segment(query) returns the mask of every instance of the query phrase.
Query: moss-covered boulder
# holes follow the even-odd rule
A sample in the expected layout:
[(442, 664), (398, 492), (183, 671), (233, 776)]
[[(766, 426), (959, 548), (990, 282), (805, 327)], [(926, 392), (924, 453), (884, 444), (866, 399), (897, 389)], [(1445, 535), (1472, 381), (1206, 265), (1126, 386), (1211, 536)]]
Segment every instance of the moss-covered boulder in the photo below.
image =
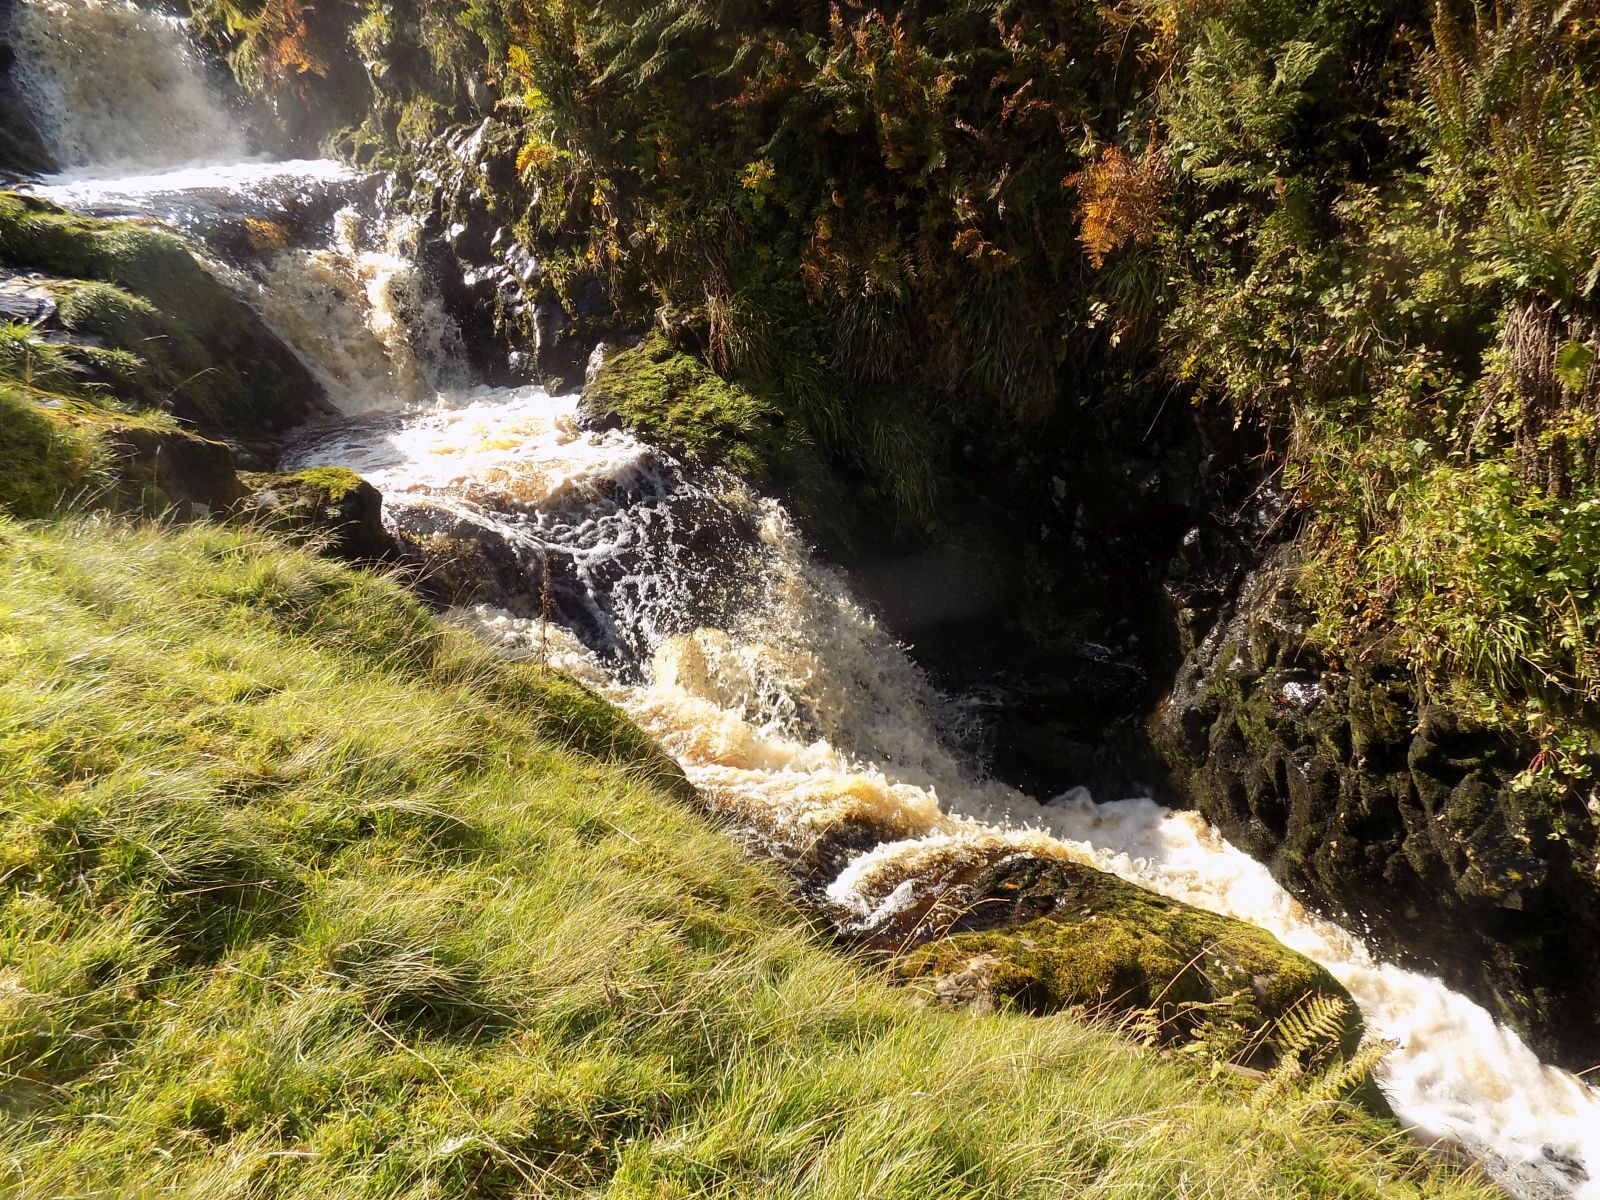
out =
[(0, 192), (0, 265), (47, 276), (40, 283), (56, 297), (58, 323), (70, 334), (134, 356), (138, 368), (122, 370), (112, 384), (119, 397), (139, 407), (169, 411), (208, 435), (227, 438), (249, 449), (269, 452), (276, 435), (328, 410), (320, 387), (310, 373), (254, 312), (211, 276), (176, 237), (142, 222), (103, 220), (76, 215), (32, 196)]
[(102, 424), (98, 434), (108, 451), (109, 467), (114, 478), (112, 503), (119, 509), (183, 520), (225, 516), (244, 495), (229, 446), (185, 429), (148, 422), (111, 420)]
[(248, 492), (237, 509), (243, 519), (285, 534), (295, 541), (320, 543), (333, 556), (353, 561), (376, 561), (394, 556), (396, 546), (382, 523), (382, 493), (351, 470), (325, 466), (289, 474), (247, 473), (240, 478)]
[(747, 389), (721, 377), (697, 357), (678, 350), (660, 331), (652, 331), (637, 346), (607, 353), (584, 391), (584, 404), (595, 419), (618, 421), (646, 441), (692, 461), (723, 466), (751, 479), (766, 479), (785, 444), (783, 421), (773, 405)]
[(1098, 870), (1068, 861), (1013, 853), (999, 854), (941, 897), (938, 911), (921, 913), (917, 936), (933, 938), (897, 961), (900, 976), (933, 979), (936, 996), (955, 1002), (1004, 1002), (1041, 1014), (1075, 1007), (1116, 1016), (1133, 1014), (1133, 1023), (1167, 1041), (1199, 1036), (1228, 1042), (1227, 1053), (1268, 1060), (1281, 1050), (1280, 1021), (1313, 996), (1347, 1002), (1300, 1046), (1288, 1047), (1300, 1052), (1353, 1051), (1361, 1036), (1359, 1016), (1346, 991), (1323, 968), (1252, 926), (1155, 895)]
[(120, 413), (75, 396), (32, 389), (0, 377), (0, 510), (22, 517), (40, 517), (65, 506), (104, 507), (183, 520), (226, 513), (243, 495), (229, 446), (181, 428), (166, 416)]

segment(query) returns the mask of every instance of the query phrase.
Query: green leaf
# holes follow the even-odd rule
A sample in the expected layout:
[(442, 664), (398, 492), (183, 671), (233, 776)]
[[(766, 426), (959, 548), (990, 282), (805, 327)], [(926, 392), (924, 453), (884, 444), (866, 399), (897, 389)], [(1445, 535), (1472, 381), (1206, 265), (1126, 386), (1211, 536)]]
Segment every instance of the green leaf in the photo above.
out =
[(1555, 363), (1555, 371), (1562, 384), (1571, 391), (1580, 391), (1584, 385), (1595, 357), (1595, 350), (1585, 343), (1573, 340), (1566, 343), (1558, 350)]

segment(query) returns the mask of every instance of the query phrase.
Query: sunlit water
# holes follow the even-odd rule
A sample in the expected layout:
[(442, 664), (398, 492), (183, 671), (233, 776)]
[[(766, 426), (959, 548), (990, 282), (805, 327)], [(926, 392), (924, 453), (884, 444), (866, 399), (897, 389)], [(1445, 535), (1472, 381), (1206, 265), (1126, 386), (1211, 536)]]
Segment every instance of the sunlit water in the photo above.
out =
[[(326, 244), (267, 246), (248, 268), (210, 264), (263, 312), (311, 367), (347, 419), (304, 432), (285, 465), (352, 465), (385, 493), (388, 521), (423, 557), (441, 551), (436, 534), (493, 544), (527, 586), (503, 608), (476, 605), (455, 615), (512, 654), (546, 659), (592, 684), (660, 740), (710, 803), (775, 854), (796, 862), (833, 837), (848, 848), (815, 890), (840, 927), (865, 932), (911, 906), (957, 864), (1008, 851), (1088, 862), (1162, 894), (1253, 923), (1327, 967), (1356, 997), (1372, 1033), (1400, 1043), (1381, 1068), (1381, 1084), (1399, 1115), (1424, 1138), (1448, 1140), (1473, 1154), (1518, 1197), (1600, 1200), (1600, 1093), (1540, 1061), (1482, 1008), (1430, 978), (1376, 962), (1358, 939), (1307, 912), (1254, 863), (1195, 818), (1140, 799), (1095, 803), (1082, 789), (1044, 805), (972, 772), (948, 747), (956, 712), (850, 594), (849, 582), (813, 559), (782, 508), (721, 474), (690, 472), (624, 433), (586, 431), (575, 396), (467, 386), (457, 335), (414, 263), (415, 230), (376, 219), (353, 202), (331, 219)], [(176, 22), (112, 0), (24, 0), (21, 74), (66, 175), (37, 189), (75, 209), (151, 215), (189, 230), (219, 214), (292, 217), (308, 196), (352, 183), (333, 162), (253, 162)]]

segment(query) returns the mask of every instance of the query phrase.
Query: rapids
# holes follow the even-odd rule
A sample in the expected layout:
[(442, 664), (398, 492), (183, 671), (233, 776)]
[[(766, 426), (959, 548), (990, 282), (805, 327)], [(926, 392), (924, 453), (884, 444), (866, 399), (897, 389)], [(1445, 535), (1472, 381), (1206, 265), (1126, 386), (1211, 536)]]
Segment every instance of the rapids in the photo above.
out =
[(1252, 861), (1195, 818), (1138, 798), (1096, 803), (1082, 788), (1042, 804), (981, 775), (958, 755), (964, 717), (851, 595), (848, 580), (814, 558), (782, 507), (719, 472), (693, 472), (623, 432), (588, 429), (577, 396), (471, 385), (456, 332), (413, 264), (416, 231), (366, 210), (349, 173), (332, 162), (255, 162), (177, 23), (118, 0), (25, 0), (18, 20), (21, 79), (66, 174), (36, 189), (71, 208), (156, 216), (195, 239), (225, 220), (291, 222), (315, 193), (338, 211), (311, 223), (320, 241), (265, 246), (251, 263), (207, 262), (261, 311), (314, 369), (346, 418), (300, 432), (282, 466), (351, 465), (382, 490), (392, 530), (426, 562), (466, 545), (493, 548), (506, 607), (470, 606), (454, 615), (508, 652), (561, 666), (619, 704), (677, 758), (705, 798), (770, 853), (805, 868), (811, 896), (843, 930), (871, 931), (961, 862), (998, 849), (1084, 861), (1166, 895), (1255, 924), (1327, 967), (1354, 995), (1372, 1033), (1399, 1043), (1380, 1068), (1380, 1083), (1400, 1118), (1422, 1138), (1459, 1146), (1523, 1200), (1600, 1200), (1600, 1092), (1540, 1061), (1482, 1008), (1430, 978), (1376, 961), (1359, 938), (1305, 910)]

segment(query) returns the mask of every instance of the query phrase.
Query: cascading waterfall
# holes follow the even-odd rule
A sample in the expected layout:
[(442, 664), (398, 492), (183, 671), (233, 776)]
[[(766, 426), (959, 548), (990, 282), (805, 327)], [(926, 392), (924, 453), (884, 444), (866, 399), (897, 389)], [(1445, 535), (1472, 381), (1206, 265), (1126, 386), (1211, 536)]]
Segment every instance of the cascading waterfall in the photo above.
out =
[[(466, 387), (455, 334), (411, 265), (405, 228), (367, 228), (353, 210), (334, 217), (326, 246), (269, 248), (248, 271), (217, 269), (251, 298), (321, 375), (348, 418), (302, 432), (284, 466), (338, 463), (356, 468), (384, 492), (389, 521), (402, 541), (441, 569), (494, 569), (501, 607), (478, 605), (455, 615), (511, 652), (563, 666), (614, 700), (676, 756), (705, 799), (802, 872), (839, 927), (866, 933), (908, 908), (957, 865), (1001, 852), (1063, 857), (1105, 869), (1165, 895), (1253, 923), (1327, 967), (1355, 996), (1373, 1033), (1400, 1042), (1379, 1073), (1397, 1114), (1423, 1137), (1459, 1144), (1523, 1200), (1600, 1200), (1600, 1093), (1538, 1059), (1483, 1009), (1430, 978), (1375, 961), (1359, 939), (1304, 910), (1257, 865), (1194, 817), (1136, 799), (1097, 804), (1081, 789), (1044, 805), (970, 771), (948, 747), (957, 713), (851, 595), (846, 581), (813, 559), (782, 508), (720, 473), (691, 473), (623, 432), (586, 430), (577, 398), (525, 388)], [(109, 0), (30, 0), (24, 5), (23, 76), (63, 160), (77, 177), (40, 189), (64, 204), (158, 214), (187, 229), (196, 211), (271, 215), (281, 197), (349, 179), (332, 163), (245, 164), (174, 172), (198, 158), (245, 158), (176, 23)]]
[(440, 388), (462, 381), (460, 337), (438, 299), (423, 287), (409, 248), (417, 234), (414, 222), (366, 222), (355, 207), (344, 207), (333, 216), (333, 236), (328, 246), (283, 249), (265, 262), (253, 295), (264, 316), (312, 369), (337, 407), (350, 414), (407, 408), (429, 401)]
[(817, 846), (837, 843), (845, 863), (818, 887), (839, 926), (863, 934), (913, 906), (960, 865), (1000, 853), (1058, 856), (1095, 866), (1167, 896), (1249, 922), (1327, 967), (1354, 995), (1372, 1032), (1400, 1044), (1380, 1068), (1380, 1083), (1399, 1116), (1422, 1137), (1462, 1146), (1521, 1198), (1600, 1198), (1600, 1093), (1539, 1059), (1477, 1004), (1428, 977), (1376, 961), (1359, 939), (1302, 908), (1266, 871), (1189, 813), (1174, 813), (1144, 798), (1096, 804), (1081, 788), (1045, 805), (965, 769), (941, 734), (950, 710), (900, 649), (850, 597), (846, 581), (812, 559), (781, 507), (720, 476), (696, 477), (622, 432), (584, 432), (578, 398), (523, 388), (439, 397), (438, 407), (383, 424), (307, 431), (294, 462), (352, 464), (383, 490), (395, 529), (425, 555), (440, 548), (416, 532), (418, 514), (449, 513), (453, 538), (486, 539), (510, 551), (523, 568), (528, 598), (565, 577), (555, 623), (480, 604), (457, 615), (510, 653), (544, 659), (583, 679), (625, 710), (675, 755), (706, 800), (772, 852), (814, 870)]
[(236, 163), (251, 153), (237, 121), (219, 102), (179, 19), (144, 10), (128, 0), (25, 0), (13, 13), (9, 33), (17, 51), (17, 78), (40, 131), (58, 164), (68, 173), (102, 176), (201, 163)]

